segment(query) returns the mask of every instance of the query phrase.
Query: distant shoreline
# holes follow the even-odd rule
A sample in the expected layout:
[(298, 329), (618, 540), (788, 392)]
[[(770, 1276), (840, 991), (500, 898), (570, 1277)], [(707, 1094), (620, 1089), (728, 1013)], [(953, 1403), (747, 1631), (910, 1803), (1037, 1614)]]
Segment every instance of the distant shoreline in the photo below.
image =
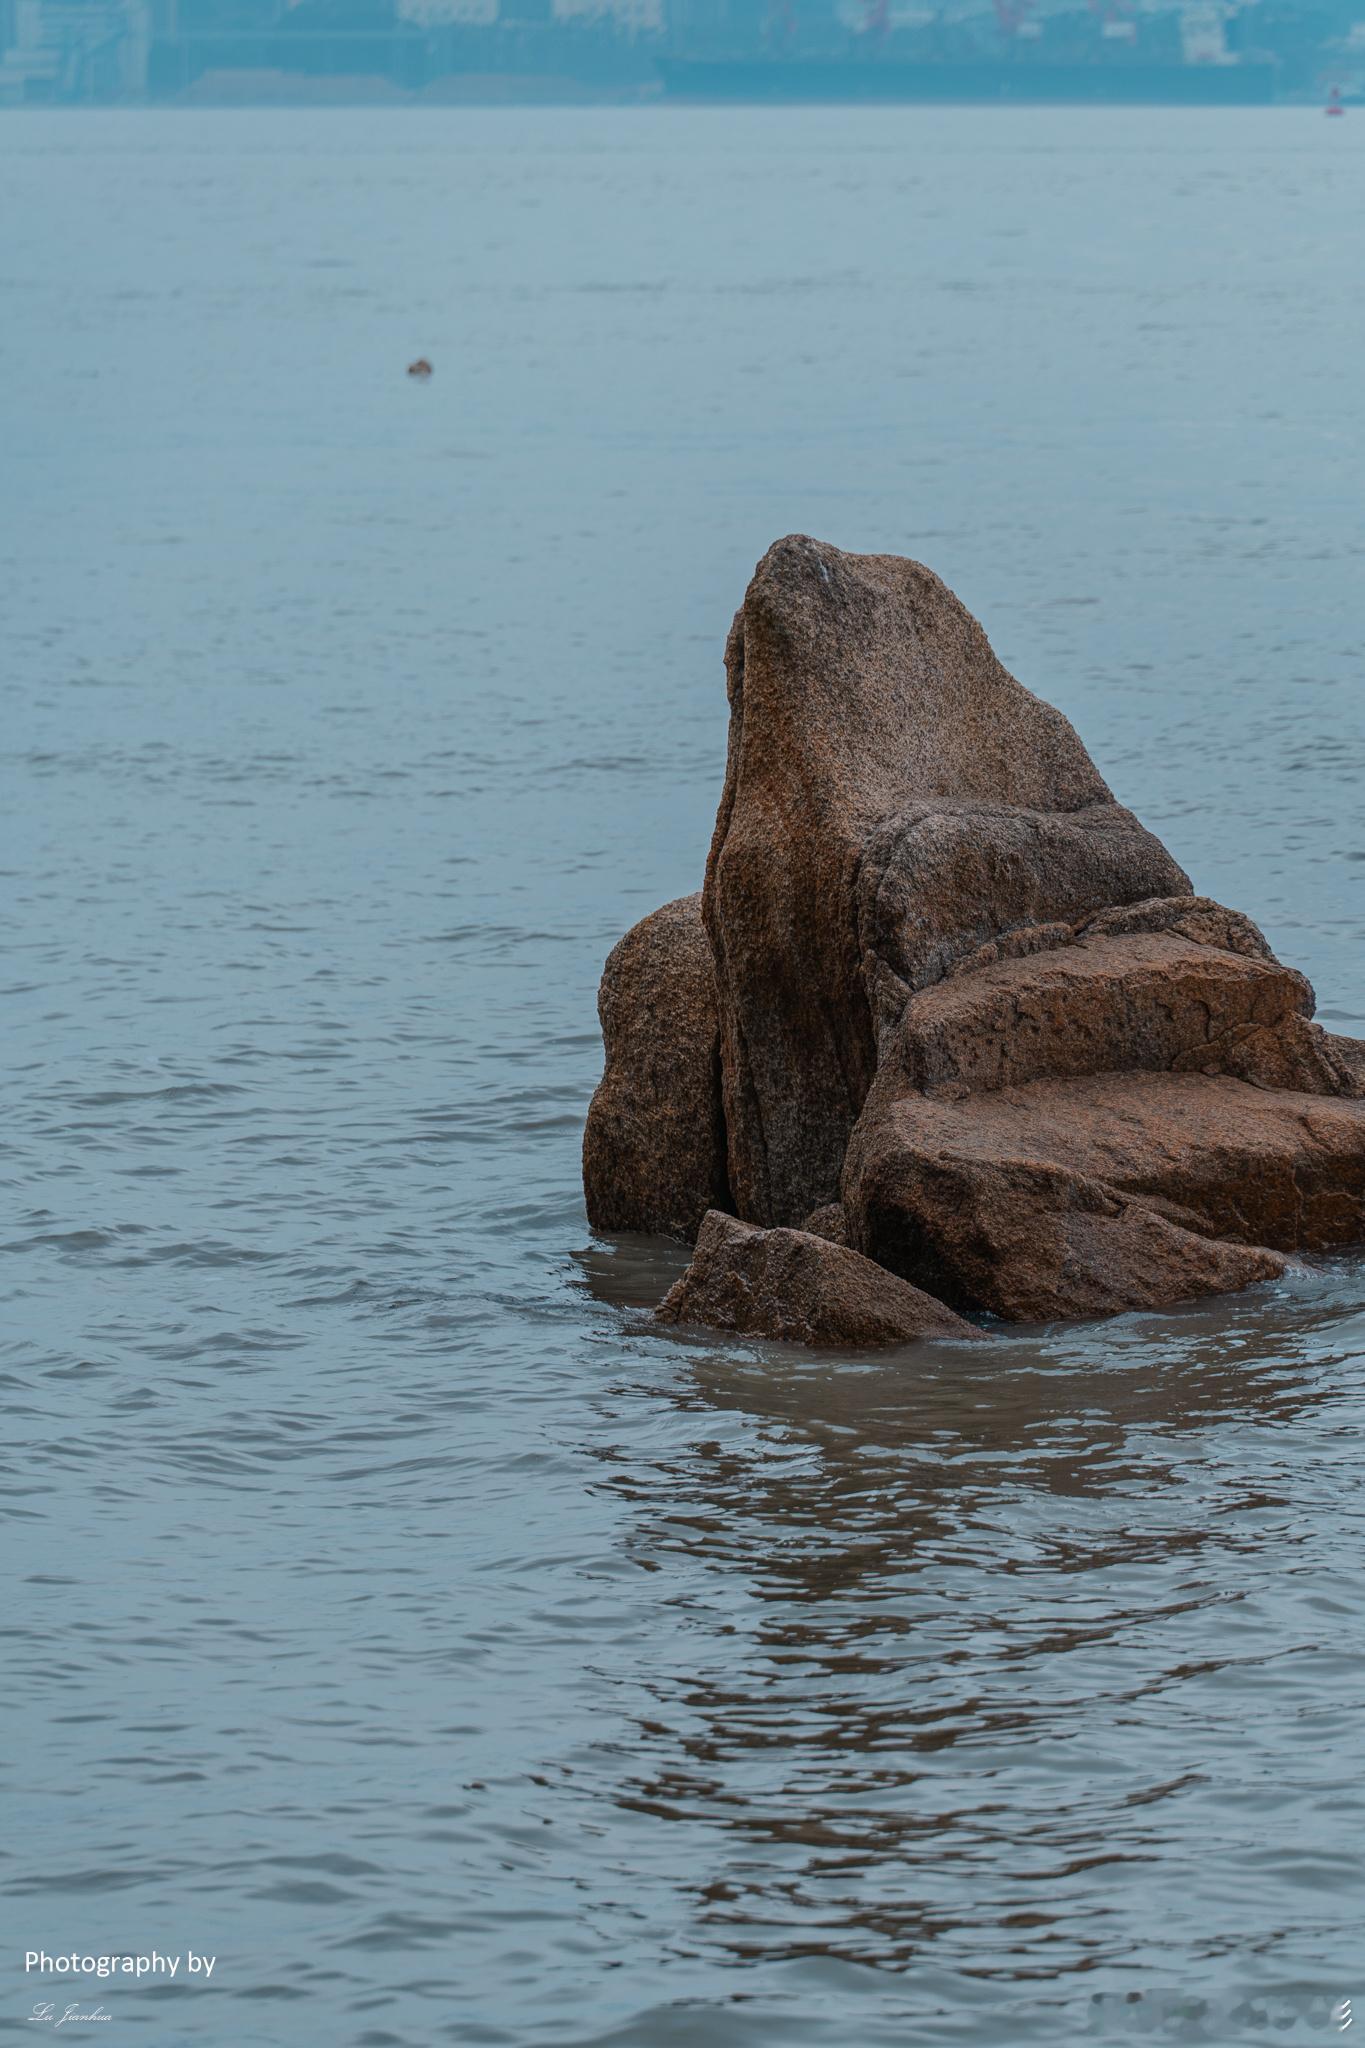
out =
[[(561, 106), (784, 108), (913, 106), (972, 109), (1068, 108), (1139, 109), (1317, 109), (1323, 94), (1302, 88), (1260, 92), (1230, 89), (1202, 81), (1183, 92), (1136, 89), (1089, 91), (1059, 83), (1053, 90), (989, 90), (985, 83), (931, 79), (928, 83), (882, 84), (872, 91), (860, 80), (796, 91), (759, 80), (694, 79), (667, 85), (658, 77), (611, 83), (555, 74), (475, 73), (444, 75), (419, 88), (402, 86), (384, 74), (311, 74), (263, 69), (206, 71), (178, 91), (77, 101), (59, 99), (0, 102), (0, 116), (14, 113), (206, 108), (491, 107)], [(1347, 94), (1346, 106), (1360, 104)]]

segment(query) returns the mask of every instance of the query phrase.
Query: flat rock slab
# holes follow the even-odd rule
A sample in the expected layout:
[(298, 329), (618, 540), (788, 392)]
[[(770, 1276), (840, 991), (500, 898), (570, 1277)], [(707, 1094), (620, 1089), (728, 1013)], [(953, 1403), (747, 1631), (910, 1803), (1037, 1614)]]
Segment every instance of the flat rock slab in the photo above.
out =
[(692, 1324), (819, 1347), (843, 1349), (891, 1345), (925, 1337), (964, 1337), (977, 1333), (942, 1302), (848, 1248), (807, 1232), (788, 1228), (765, 1230), (714, 1210), (704, 1218), (692, 1263), (659, 1307), (659, 1319), (668, 1324)]
[(875, 1090), (850, 1148), (844, 1195), (852, 1242), (887, 1267), (957, 1302), (1026, 1322), (1155, 1307), (1273, 1277), (1283, 1268), (1282, 1251), (1346, 1245), (1365, 1237), (1365, 1102), (1266, 1089), (1227, 1077), (1163, 1073), (1105, 1073), (1007, 1088), (957, 1101)]
[(1051, 1077), (1078, 1077), (1106, 1071), (1190, 1071), (1218, 1073), (1315, 1094), (1333, 1093), (1337, 1075), (1308, 1019), (1313, 995), (1303, 977), (1278, 963), (1226, 951), (1164, 932), (1120, 936), (1096, 935), (950, 978), (910, 999), (904, 1014), (900, 1049), (907, 1081), (917, 1090), (987, 1091)]

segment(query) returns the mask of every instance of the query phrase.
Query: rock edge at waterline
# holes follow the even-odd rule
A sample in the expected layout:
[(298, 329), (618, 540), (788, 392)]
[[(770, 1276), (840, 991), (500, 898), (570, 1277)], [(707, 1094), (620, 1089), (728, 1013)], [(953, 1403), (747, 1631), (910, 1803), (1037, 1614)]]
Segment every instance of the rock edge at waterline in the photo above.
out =
[(939, 1301), (855, 1251), (808, 1232), (786, 1228), (766, 1230), (713, 1210), (704, 1217), (692, 1262), (656, 1312), (662, 1322), (692, 1324), (819, 1347), (835, 1348), (884, 1346), (925, 1337), (957, 1337), (973, 1335), (971, 1326)]

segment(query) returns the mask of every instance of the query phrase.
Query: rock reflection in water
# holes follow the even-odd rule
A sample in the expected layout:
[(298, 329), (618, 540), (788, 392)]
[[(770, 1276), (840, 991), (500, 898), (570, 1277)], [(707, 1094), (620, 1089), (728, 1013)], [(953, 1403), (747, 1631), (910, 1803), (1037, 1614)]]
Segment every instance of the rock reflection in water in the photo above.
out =
[[(1192, 1810), (1215, 1837), (1240, 1796), (1228, 1777), (1229, 1722), (1293, 1707), (1303, 1683), (1281, 1634), (1267, 1655), (1257, 1610), (1277, 1594), (1266, 1555), (1304, 1543), (1278, 1464), (1282, 1430), (1313, 1415), (1330, 1428), (1333, 1388), (1300, 1358), (1365, 1290), (1348, 1260), (1226, 1304), (940, 1347), (927, 1343), (868, 1359), (812, 1358), (793, 1347), (694, 1342), (675, 1402), (691, 1426), (684, 1451), (613, 1473), (608, 1482), (637, 1512), (633, 1552), (657, 1571), (687, 1561), (687, 1660), (656, 1669), (619, 1799), (633, 1810), (709, 1832), (712, 1854), (692, 1887), (698, 1936), (742, 1963), (817, 1956), (901, 1971), (935, 1958), (989, 1982), (1040, 1984), (1131, 1955), (1130, 1888), (1204, 1853)], [(663, 1280), (676, 1252), (641, 1241), (592, 1268), (594, 1283), (618, 1303)], [(1176, 1887), (1147, 1910), (1178, 1953), (1191, 1939)], [(741, 1416), (758, 1431), (706, 1433), (706, 1416)]]

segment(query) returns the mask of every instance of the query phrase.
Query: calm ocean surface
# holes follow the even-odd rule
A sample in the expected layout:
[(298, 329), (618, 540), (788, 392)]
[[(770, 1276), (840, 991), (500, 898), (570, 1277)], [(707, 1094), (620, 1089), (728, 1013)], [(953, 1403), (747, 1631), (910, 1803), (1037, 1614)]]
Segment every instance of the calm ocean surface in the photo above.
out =
[(1330, 2038), (1343, 1998), (1365, 2019), (1364, 1262), (1345, 1257), (1228, 1302), (855, 1362), (655, 1333), (644, 1313), (681, 1262), (671, 1246), (590, 1247), (578, 1179), (579, 1132), (601, 1061), (593, 998), (604, 953), (637, 916), (698, 884), (724, 762), (722, 639), (755, 558), (787, 530), (926, 559), (981, 616), (1007, 664), (1075, 719), (1106, 775), (1210, 892), (1256, 914), (1338, 1028), (1365, 1036), (1363, 118), (1271, 111), (33, 112), (0, 122), (5, 1016), (7, 1031), (0, 1396), (5, 1528), (1, 2031), (32, 2040), (26, 1949), (216, 1953), (208, 1988), (78, 1984), (129, 2048), (905, 2048), (905, 2044)]

